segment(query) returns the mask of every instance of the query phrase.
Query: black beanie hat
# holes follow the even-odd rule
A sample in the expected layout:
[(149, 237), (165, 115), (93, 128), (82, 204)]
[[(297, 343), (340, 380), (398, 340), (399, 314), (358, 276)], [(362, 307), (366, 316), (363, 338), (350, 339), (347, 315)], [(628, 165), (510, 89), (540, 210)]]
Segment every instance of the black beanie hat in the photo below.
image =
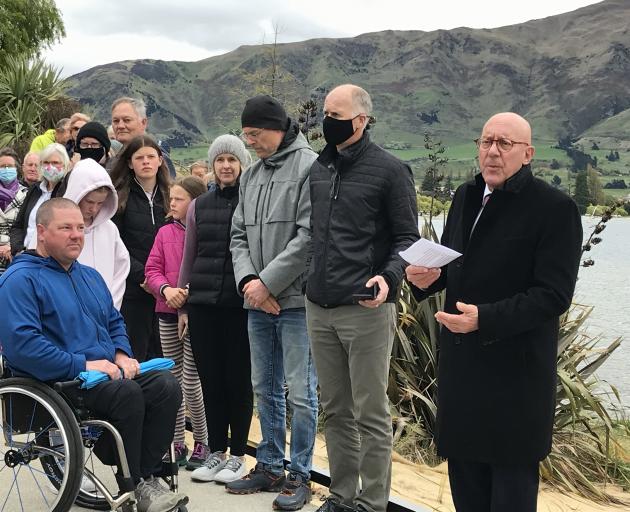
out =
[(106, 149), (106, 152), (109, 152), (111, 146), (111, 142), (108, 135), (105, 127), (101, 124), (97, 122), (89, 122), (81, 127), (77, 135), (76, 146), (78, 149), (81, 139), (85, 137), (90, 137), (94, 138), (100, 142), (102, 146)]
[(289, 125), (289, 118), (283, 106), (275, 99), (268, 95), (259, 95), (247, 100), (241, 118), (242, 127), (263, 128), (286, 131)]

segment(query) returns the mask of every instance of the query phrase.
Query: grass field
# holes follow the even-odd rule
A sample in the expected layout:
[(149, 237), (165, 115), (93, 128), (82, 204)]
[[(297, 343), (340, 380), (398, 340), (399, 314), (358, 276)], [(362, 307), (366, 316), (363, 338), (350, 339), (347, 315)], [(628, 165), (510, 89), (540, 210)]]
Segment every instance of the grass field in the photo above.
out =
[[(536, 151), (533, 168), (537, 175), (549, 181), (557, 174), (561, 180), (561, 187), (573, 191), (575, 176), (568, 168), (571, 162), (564, 151), (551, 147), (556, 143), (552, 141), (535, 141)], [(456, 186), (465, 180), (472, 169), (477, 169), (476, 157), (477, 151), (473, 141), (456, 141), (450, 145), (445, 143), (446, 149), (445, 155), (449, 160), (442, 170), (446, 174), (450, 173)], [(620, 160), (615, 162), (609, 162), (606, 158), (610, 151), (608, 147), (598, 150), (586, 150), (592, 157), (597, 157), (599, 170), (601, 174), (600, 179), (602, 186), (614, 179), (624, 179), (630, 188), (630, 152), (624, 151), (620, 152)], [(400, 150), (388, 150), (402, 160), (410, 162), (417, 182), (421, 181), (428, 165), (427, 156), (428, 152), (423, 146)], [(186, 148), (174, 148), (170, 154), (175, 163), (187, 168), (195, 161), (207, 159), (208, 145), (197, 145)], [(605, 189), (603, 193), (618, 198), (625, 197), (630, 193), (630, 189)], [(552, 170), (548, 165), (555, 159), (561, 165), (560, 169)]]

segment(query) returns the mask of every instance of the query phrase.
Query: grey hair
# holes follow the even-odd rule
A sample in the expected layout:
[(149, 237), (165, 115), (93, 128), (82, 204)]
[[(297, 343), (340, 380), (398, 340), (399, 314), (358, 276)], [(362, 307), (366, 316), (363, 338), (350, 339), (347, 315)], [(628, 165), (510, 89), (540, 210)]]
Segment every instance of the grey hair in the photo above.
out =
[(67, 172), (69, 168), (70, 160), (68, 156), (67, 152), (64, 146), (58, 143), (52, 143), (45, 147), (40, 153), (40, 166), (43, 161), (50, 157), (53, 153), (57, 153), (61, 158), (63, 163), (64, 169)]
[(69, 199), (61, 197), (52, 198), (43, 202), (36, 212), (36, 217), (35, 222), (47, 228), (54, 216), (54, 210), (59, 209), (76, 209), (80, 210), (79, 206), (73, 201)]
[(352, 89), (352, 99), (354, 112), (357, 114), (363, 113), (369, 116), (371, 115), (373, 106), (369, 93), (362, 88), (357, 86)]
[(137, 115), (142, 119), (147, 119), (146, 106), (143, 100), (138, 98), (122, 97), (115, 100), (112, 105), (112, 112), (119, 104), (126, 103), (132, 106)]
[(40, 158), (40, 152), (34, 151), (30, 151), (24, 155), (23, 162), (25, 162), (27, 158), (34, 155), (35, 157), (36, 155), (39, 160)]
[(55, 125), (55, 130), (58, 131), (64, 131), (67, 127), (67, 126), (70, 122), (70, 118), (61, 118)]
[(91, 121), (91, 118), (85, 114), (84, 114), (80, 112), (73, 113), (69, 120), (71, 124), (79, 120), (85, 121), (86, 123)]

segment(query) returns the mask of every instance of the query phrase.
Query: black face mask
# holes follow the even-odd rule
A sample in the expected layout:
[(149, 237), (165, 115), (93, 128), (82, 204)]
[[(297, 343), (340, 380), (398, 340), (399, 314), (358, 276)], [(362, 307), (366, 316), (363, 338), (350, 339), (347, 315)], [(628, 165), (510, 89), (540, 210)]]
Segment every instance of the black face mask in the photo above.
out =
[(335, 145), (340, 145), (354, 135), (355, 131), (353, 127), (353, 120), (354, 118), (346, 120), (341, 120), (326, 116), (323, 121), (323, 134), (327, 143)]
[(84, 160), (90, 158), (99, 163), (101, 159), (105, 156), (105, 147), (97, 148), (85, 148), (83, 149), (79, 147), (75, 150), (81, 155), (81, 159)]

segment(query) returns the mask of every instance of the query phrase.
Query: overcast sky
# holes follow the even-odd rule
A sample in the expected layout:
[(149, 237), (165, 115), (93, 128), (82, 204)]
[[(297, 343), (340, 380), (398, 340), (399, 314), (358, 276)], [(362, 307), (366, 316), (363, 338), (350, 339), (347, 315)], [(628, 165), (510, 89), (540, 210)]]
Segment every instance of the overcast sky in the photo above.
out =
[(593, 0), (519, 0), (515, 2), (490, 2), (463, 0), (244, 0), (111, 0), (107, 1), (55, 0), (64, 18), (67, 37), (43, 54), (47, 60), (63, 70), (63, 76), (68, 76), (97, 65), (123, 60), (146, 58), (168, 60), (195, 61), (230, 51), (241, 45), (268, 42), (273, 38), (273, 25), (279, 26), (279, 42), (289, 42), (321, 37), (342, 37), (383, 30), (433, 30), (459, 27), (490, 28), (514, 24), (570, 11), (597, 2)]

